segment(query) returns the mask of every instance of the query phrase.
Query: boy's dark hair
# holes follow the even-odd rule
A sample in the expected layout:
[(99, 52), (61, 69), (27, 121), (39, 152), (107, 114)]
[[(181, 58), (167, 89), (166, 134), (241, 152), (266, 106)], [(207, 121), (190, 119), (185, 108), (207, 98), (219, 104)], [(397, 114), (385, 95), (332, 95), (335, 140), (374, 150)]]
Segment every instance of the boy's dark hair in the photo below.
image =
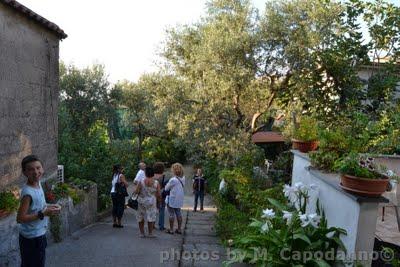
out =
[(145, 170), (145, 176), (148, 177), (153, 177), (154, 175), (154, 169), (151, 167), (146, 167)]
[(29, 155), (23, 158), (21, 163), (22, 171), (25, 171), (26, 169), (27, 164), (31, 163), (32, 162), (38, 161), (39, 162), (43, 165), (42, 161), (35, 155)]
[(154, 173), (158, 174), (162, 174), (163, 173), (165, 168), (164, 163), (160, 162), (156, 162), (153, 167), (154, 169)]

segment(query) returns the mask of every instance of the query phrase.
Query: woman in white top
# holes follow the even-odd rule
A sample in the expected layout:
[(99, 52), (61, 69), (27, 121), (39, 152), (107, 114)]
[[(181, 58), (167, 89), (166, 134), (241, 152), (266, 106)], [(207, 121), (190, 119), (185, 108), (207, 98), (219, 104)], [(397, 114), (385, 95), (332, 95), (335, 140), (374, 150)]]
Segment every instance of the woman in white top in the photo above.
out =
[[(172, 164), (171, 171), (174, 176), (170, 179), (165, 187), (165, 191), (170, 191), (170, 193), (166, 200), (169, 214), (169, 221), (170, 227), (167, 231), (167, 233), (171, 234), (175, 233), (182, 234), (181, 230), (182, 222), (181, 208), (182, 208), (184, 200), (184, 191), (185, 179), (182, 165), (178, 163)], [(174, 223), (175, 217), (177, 218), (178, 228), (174, 231)]]
[(117, 164), (113, 166), (113, 175), (112, 182), (111, 195), (113, 207), (112, 209), (113, 223), (113, 227), (118, 228), (123, 228), (123, 226), (121, 222), (125, 207), (125, 196), (118, 195), (116, 192), (115, 187), (116, 183), (120, 183), (127, 188), (128, 184), (125, 177), (123, 173), (125, 169), (119, 164)]

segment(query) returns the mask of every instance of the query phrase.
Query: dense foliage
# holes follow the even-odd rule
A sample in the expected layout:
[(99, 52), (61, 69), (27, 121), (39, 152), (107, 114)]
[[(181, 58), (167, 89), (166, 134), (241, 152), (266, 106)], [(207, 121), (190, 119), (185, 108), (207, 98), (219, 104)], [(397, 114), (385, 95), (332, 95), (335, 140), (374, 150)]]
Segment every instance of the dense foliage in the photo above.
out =
[(0, 193), (0, 210), (4, 210), (10, 212), (17, 210), (19, 204), (19, 200), (15, 197), (14, 193), (10, 191), (3, 191), (1, 192)]

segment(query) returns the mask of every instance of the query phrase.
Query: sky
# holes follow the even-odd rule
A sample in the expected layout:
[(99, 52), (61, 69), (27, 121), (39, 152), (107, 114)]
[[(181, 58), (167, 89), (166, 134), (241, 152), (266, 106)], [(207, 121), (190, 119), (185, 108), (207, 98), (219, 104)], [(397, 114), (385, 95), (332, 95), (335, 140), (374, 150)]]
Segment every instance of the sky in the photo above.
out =
[[(204, 13), (206, 0), (116, 0), (112, 1), (104, 0), (17, 0), (21, 3), (57, 25), (69, 36), (60, 43), (60, 59), (67, 64), (73, 64), (81, 69), (96, 63), (104, 64), (107, 72), (112, 83), (122, 80), (136, 81), (143, 73), (156, 71), (157, 52), (161, 49), (162, 43), (165, 39), (165, 30), (170, 27), (197, 22)], [(253, 5), (262, 11), (266, 0), (252, 0)], [(400, 0), (388, 0), (394, 3), (400, 2)]]
[[(22, 4), (54, 23), (64, 30), (68, 37), (60, 43), (60, 59), (67, 64), (71, 63), (81, 68), (97, 63), (104, 64), (111, 82), (115, 83), (119, 80), (137, 81), (141, 74), (156, 70), (157, 51), (160, 51), (162, 42), (165, 38), (165, 30), (169, 27), (173, 27), (180, 24), (190, 24), (199, 20), (204, 13), (206, 0), (116, 0), (112, 1), (100, 0), (17, 0)], [(253, 0), (254, 4), (262, 7), (265, 0)]]

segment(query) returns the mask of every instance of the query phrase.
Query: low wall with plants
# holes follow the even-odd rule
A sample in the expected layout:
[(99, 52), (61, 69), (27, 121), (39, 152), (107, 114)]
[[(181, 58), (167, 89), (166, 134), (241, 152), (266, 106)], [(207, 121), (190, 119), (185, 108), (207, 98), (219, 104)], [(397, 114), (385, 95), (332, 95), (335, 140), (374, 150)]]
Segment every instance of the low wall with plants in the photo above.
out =
[[(57, 203), (61, 205), (62, 209), (59, 215), (50, 218), (49, 229), (47, 235), (49, 243), (62, 241), (65, 237), (82, 228), (95, 222), (97, 218), (97, 185), (89, 181), (75, 179), (69, 184), (64, 183), (51, 185), (47, 183), (43, 184), (47, 203)], [(18, 225), (16, 221), (16, 214), (19, 204), (19, 199), (18, 189), (10, 189), (0, 193), (0, 266), (17, 266), (20, 264), (19, 245), (19, 232)]]
[[(311, 193), (317, 192), (318, 188), (313, 188), (300, 184), (292, 186), (283, 185), (292, 174), (282, 175), (278, 178), (275, 177), (276, 173), (285, 173), (286, 166), (291, 166), (291, 158), (287, 153), (271, 166), (274, 171), (261, 175), (263, 168), (238, 167), (231, 169), (225, 169), (219, 172), (219, 180), (222, 181), (218, 193), (214, 194), (218, 206), (217, 221), (217, 232), (226, 246), (230, 247), (231, 252), (228, 263), (243, 262), (254, 264), (260, 266), (275, 263), (270, 266), (291, 266), (304, 264), (306, 266), (331, 266), (337, 261), (336, 257), (329, 261), (300, 258), (296, 259), (295, 253), (301, 253), (305, 251), (331, 253), (335, 256), (338, 249), (345, 250), (339, 236), (346, 234), (343, 229), (328, 226), (325, 215), (318, 205), (313, 208), (314, 212), (308, 212), (307, 203)], [(285, 166), (279, 172), (277, 166)], [(287, 163), (280, 165), (279, 161)]]
[(97, 197), (98, 193), (97, 186), (95, 183), (88, 181), (75, 179), (69, 184), (65, 183), (54, 185), (52, 190), (47, 190), (46, 193), (47, 203), (58, 203), (62, 207), (59, 215), (50, 217), (50, 230), (48, 233), (49, 241), (60, 242), (60, 241), (74, 232), (97, 221)]

